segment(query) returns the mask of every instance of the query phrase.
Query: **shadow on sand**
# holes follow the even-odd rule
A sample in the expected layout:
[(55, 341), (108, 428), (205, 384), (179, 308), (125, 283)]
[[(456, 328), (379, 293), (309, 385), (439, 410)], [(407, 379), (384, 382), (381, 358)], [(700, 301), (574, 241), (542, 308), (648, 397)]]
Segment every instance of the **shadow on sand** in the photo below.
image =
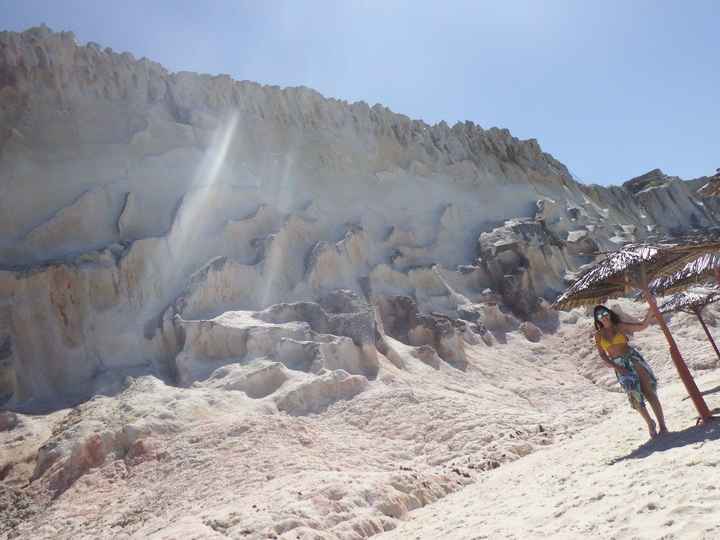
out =
[[(701, 395), (705, 396), (711, 394), (717, 393), (720, 392), (720, 385), (719, 385), (707, 390), (701, 391)], [(691, 399), (690, 398), (690, 396), (686, 396), (682, 398), (683, 401)]]
[(607, 464), (612, 465), (626, 460), (635, 459), (641, 459), (657, 452), (663, 452), (671, 449), (704, 442), (716, 440), (720, 439), (720, 419), (715, 419), (704, 425), (700, 425), (692, 427), (676, 432), (672, 432), (649, 441), (645, 443), (626, 455), (610, 460)]

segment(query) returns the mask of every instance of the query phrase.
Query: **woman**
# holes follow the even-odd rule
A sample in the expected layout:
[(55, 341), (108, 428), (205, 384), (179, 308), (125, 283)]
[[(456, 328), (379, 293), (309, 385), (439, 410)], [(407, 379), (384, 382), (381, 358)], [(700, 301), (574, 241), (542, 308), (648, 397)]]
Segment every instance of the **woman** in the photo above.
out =
[(656, 424), (650, 416), (645, 405), (645, 398), (649, 402), (659, 423), (660, 434), (668, 433), (661, 406), (656, 393), (657, 381), (650, 367), (637, 350), (628, 345), (628, 334), (643, 330), (648, 327), (651, 316), (651, 310), (647, 312), (645, 319), (640, 323), (623, 322), (615, 312), (601, 304), (594, 308), (595, 340), (601, 358), (607, 365), (615, 370), (618, 381), (628, 396), (631, 406), (639, 412), (647, 424), (651, 438), (657, 437)]

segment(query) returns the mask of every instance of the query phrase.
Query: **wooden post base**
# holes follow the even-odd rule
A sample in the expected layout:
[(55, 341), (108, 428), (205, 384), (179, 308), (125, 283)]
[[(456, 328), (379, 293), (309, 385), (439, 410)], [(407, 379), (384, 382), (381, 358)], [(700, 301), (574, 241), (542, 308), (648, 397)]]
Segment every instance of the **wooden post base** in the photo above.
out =
[(692, 376), (689, 371), (662, 315), (660, 312), (654, 297), (649, 291), (646, 283), (643, 283), (642, 291), (645, 298), (653, 312), (668, 342), (670, 350), (671, 357), (678, 373), (699, 415), (701, 423), (712, 420), (712, 415), (702, 395), (698, 389)]

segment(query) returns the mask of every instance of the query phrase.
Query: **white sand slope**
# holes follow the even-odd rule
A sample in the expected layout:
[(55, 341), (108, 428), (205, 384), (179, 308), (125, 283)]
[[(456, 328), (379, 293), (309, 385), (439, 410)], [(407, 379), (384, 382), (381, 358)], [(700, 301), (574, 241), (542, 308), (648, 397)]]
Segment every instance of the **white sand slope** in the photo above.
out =
[[(278, 406), (309, 374), (295, 370), (281, 371), (289, 378), (267, 396), (236, 384), (250, 369), (263, 370), (270, 364), (263, 358), (228, 366), (190, 388), (171, 387), (152, 377), (140, 377), (116, 394), (97, 397), (75, 409), (37, 417), (19, 415), (19, 425), (0, 434), (0, 539), (112, 538), (286, 540), (359, 540), (370, 537), (405, 539), (541, 538), (720, 538), (720, 493), (717, 488), (720, 459), (720, 425), (693, 428), (695, 412), (672, 366), (663, 337), (656, 327), (636, 335), (631, 342), (645, 354), (660, 380), (660, 395), (672, 434), (649, 445), (642, 420), (631, 408), (593, 349), (590, 319), (577, 312), (562, 315), (559, 327), (531, 343), (517, 330), (493, 335), (493, 345), (468, 344), (466, 372), (392, 339), (399, 366), (382, 357), (378, 377), (368, 381), (361, 392), (327, 398), (326, 393), (308, 392), (304, 401), (316, 412), (284, 411)], [(711, 408), (720, 406), (720, 376), (714, 354), (696, 320), (681, 314), (669, 323)], [(643, 307), (622, 301), (620, 307), (633, 316), (642, 315)], [(705, 316), (717, 334), (714, 307)]]
[[(476, 483), (434, 504), (411, 513), (408, 521), (392, 531), (378, 537), (384, 540), (421, 538), (468, 539), (592, 538), (615, 539), (720, 539), (720, 422), (694, 427), (692, 419), (693, 410), (680, 383), (665, 387), (661, 394), (671, 434), (641, 445), (645, 431), (635, 413), (628, 407), (621, 407), (609, 414), (606, 420), (589, 428), (562, 445), (550, 447), (490, 472)], [(698, 379), (700, 389), (710, 390), (706, 397), (710, 407), (720, 406), (720, 376), (715, 372)]]

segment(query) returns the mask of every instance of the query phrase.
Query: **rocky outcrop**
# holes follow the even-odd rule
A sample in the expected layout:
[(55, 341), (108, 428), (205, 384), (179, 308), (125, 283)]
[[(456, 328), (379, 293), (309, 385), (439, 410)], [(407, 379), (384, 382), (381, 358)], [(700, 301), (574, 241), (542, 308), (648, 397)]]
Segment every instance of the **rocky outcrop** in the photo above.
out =
[(390, 336), (412, 346), (428, 348), (425, 352), (419, 352), (417, 356), (427, 363), (426, 357), (431, 357), (436, 354), (447, 363), (461, 370), (465, 369), (467, 365), (462, 334), (457, 332), (448, 318), (438, 314), (423, 315), (418, 312), (417, 306), (413, 299), (408, 297), (398, 296), (377, 299), (377, 303), (384, 330)]
[(716, 200), (699, 200), (695, 196), (698, 189), (690, 182), (685, 182), (677, 177), (669, 177), (663, 173), (658, 168), (639, 177), (634, 178), (623, 184), (624, 188), (631, 193), (639, 204), (652, 219), (654, 223), (671, 232), (677, 232), (690, 228), (703, 228), (717, 224), (717, 213), (718, 206)]
[[(541, 150), (536, 140), (519, 140), (503, 129), (484, 129), (471, 122), (429, 125), (381, 107), (326, 98), (309, 88), (278, 88), (216, 76), (169, 72), (157, 63), (91, 44), (80, 45), (71, 33), (56, 33), (42, 26), (22, 33), (0, 32), (0, 363), (0, 398), (11, 408), (53, 408), (81, 401), (127, 373), (151, 373), (168, 382), (188, 384), (247, 354), (244, 341), (279, 340), (263, 349), (263, 355), (291, 370), (291, 360), (373, 379), (377, 371), (377, 346), (387, 350), (378, 326), (377, 307), (388, 334), (415, 346), (430, 346), (443, 361), (464, 370), (463, 340), (492, 340), (484, 321), (453, 322), (493, 295), (520, 319), (532, 318), (545, 298), (553, 297), (577, 268), (591, 261), (593, 252), (670, 229), (717, 224), (718, 204), (696, 197), (696, 186), (659, 173), (613, 188), (579, 185), (560, 162)], [(227, 322), (226, 313), (249, 313), (241, 328)], [(361, 309), (345, 294), (347, 290), (366, 303)], [(397, 301), (400, 296), (412, 299), (414, 307)]]
[(208, 377), (216, 368), (235, 362), (241, 363), (260, 358), (273, 359), (294, 370), (317, 373), (327, 369), (339, 369), (373, 378), (377, 373), (377, 359), (345, 337), (314, 333), (306, 322), (292, 322), (281, 324), (264, 323), (247, 312), (229, 312), (211, 321), (181, 321), (185, 334), (185, 347), (176, 358), (178, 382), (185, 385)]
[(492, 281), (492, 289), (498, 291), (506, 303), (525, 316), (533, 312), (539, 299), (564, 286), (564, 274), (567, 268), (576, 266), (565, 249), (564, 243), (546, 227), (543, 220), (509, 220), (504, 226), (487, 233), (482, 233), (478, 245), (478, 263), (484, 266)]

